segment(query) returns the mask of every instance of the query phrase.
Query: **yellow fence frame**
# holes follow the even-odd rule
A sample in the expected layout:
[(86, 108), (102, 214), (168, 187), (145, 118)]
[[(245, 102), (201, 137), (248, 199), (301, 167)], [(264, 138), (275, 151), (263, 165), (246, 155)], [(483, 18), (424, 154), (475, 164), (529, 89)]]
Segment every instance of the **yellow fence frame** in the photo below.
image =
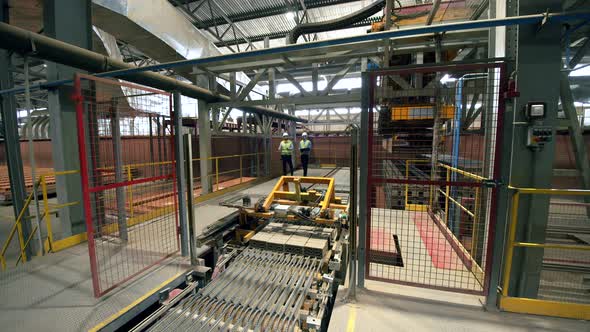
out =
[[(13, 238), (15, 233), (18, 233), (20, 249), (20, 253), (16, 264), (18, 265), (20, 261), (27, 262), (26, 249), (30, 242), (33, 238), (41, 222), (45, 221), (47, 229), (47, 239), (45, 239), (43, 247), (44, 252), (56, 251), (55, 248), (61, 248), (63, 243), (56, 244), (53, 238), (51, 219), (51, 214), (58, 209), (79, 204), (79, 202), (71, 202), (55, 205), (50, 205), (48, 201), (47, 178), (65, 175), (75, 174), (80, 171), (74, 170), (70, 171), (60, 171), (47, 173), (40, 175), (38, 179), (33, 185), (31, 192), (27, 197), (24, 205), (19, 213), (11, 230), (0, 252), (0, 263), (3, 270), (7, 269), (5, 255), (9, 245)], [(24, 239), (22, 228), (22, 224), (25, 212), (29, 207), (39, 186), (40, 187), (43, 199), (43, 211), (39, 219), (39, 224), (34, 227), (28, 237)], [(25, 218), (31, 220), (33, 217)]]
[(512, 267), (512, 261), (515, 247), (542, 248), (552, 248), (557, 249), (590, 251), (590, 246), (571, 245), (559, 244), (545, 244), (525, 242), (519, 242), (515, 241), (518, 218), (518, 211), (520, 195), (525, 194), (576, 196), (590, 196), (590, 190), (560, 189), (550, 189), (518, 188), (509, 186), (509, 189), (514, 190), (512, 201), (510, 223), (503, 275), (503, 282), (499, 305), (502, 310), (519, 313), (523, 313), (568, 318), (590, 320), (590, 305), (573, 303), (514, 297), (509, 296), (509, 290), (510, 278)]

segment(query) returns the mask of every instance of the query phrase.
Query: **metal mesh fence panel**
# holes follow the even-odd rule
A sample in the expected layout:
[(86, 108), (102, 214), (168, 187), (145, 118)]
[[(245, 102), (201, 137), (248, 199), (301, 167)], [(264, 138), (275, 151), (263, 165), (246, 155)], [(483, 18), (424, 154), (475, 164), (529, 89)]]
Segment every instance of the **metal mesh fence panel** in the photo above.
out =
[(172, 102), (171, 95), (161, 91), (116, 80), (104, 79), (78, 74), (75, 81), (75, 99), (77, 104), (78, 140), (80, 151), (80, 165), (90, 261), (95, 296), (100, 296), (164, 259), (178, 250), (177, 201), (173, 141), (174, 129), (170, 118)]
[[(545, 244), (556, 245), (580, 245), (580, 250), (574, 250), (555, 248), (549, 248), (543, 249), (543, 259), (538, 297), (539, 299), (570, 303), (590, 304), (590, 219), (590, 204), (584, 202), (583, 197), (552, 196), (550, 200), (549, 214), (545, 240)], [(540, 250), (538, 249), (522, 248), (521, 250)]]
[(503, 65), (483, 63), (438, 67), (419, 67), (370, 72), (369, 159), (368, 198), (369, 202), (367, 267), (368, 278), (425, 287), (479, 294), (483, 294), (487, 286), (490, 229), (494, 222), (495, 181), (499, 151), (496, 147), (498, 128), (503, 111), (503, 103), (501, 99)]

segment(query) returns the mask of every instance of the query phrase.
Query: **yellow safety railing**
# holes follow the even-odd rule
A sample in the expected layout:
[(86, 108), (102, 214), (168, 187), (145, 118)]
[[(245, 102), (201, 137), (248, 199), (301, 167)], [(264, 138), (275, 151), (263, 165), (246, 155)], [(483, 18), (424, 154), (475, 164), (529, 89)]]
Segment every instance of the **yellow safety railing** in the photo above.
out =
[(590, 196), (590, 190), (562, 189), (549, 189), (519, 188), (508, 186), (513, 192), (508, 237), (506, 249), (500, 305), (501, 309), (514, 312), (571, 318), (590, 320), (590, 305), (586, 304), (544, 300), (537, 299), (513, 297), (509, 296), (509, 289), (514, 251), (515, 247), (530, 248), (557, 249), (581, 251), (590, 253), (590, 246), (565, 244), (537, 243), (516, 241), (516, 232), (518, 221), (518, 215), (520, 196), (525, 194), (534, 195), (584, 196)]
[[(482, 182), (487, 179), (476, 174), (452, 167), (442, 163), (438, 163), (438, 166), (446, 170), (446, 180), (447, 184), (443, 190), (434, 185), (429, 185), (429, 199), (427, 204), (415, 204), (409, 203), (409, 184), (405, 184), (405, 210), (412, 211), (419, 211), (424, 212), (434, 205), (435, 193), (439, 193), (445, 197), (444, 217), (444, 223), (448, 228), (449, 224), (449, 212), (451, 204), (455, 205), (467, 214), (472, 220), (471, 249), (467, 250), (463, 242), (461, 242), (459, 235), (454, 233), (449, 228), (449, 234), (459, 246), (464, 253), (466, 257), (470, 257), (472, 263), (471, 271), (476, 279), (483, 285), (484, 273), (476, 259), (477, 255), (478, 241), (480, 229), (479, 220), (479, 209), (481, 197), (481, 187), (474, 187), (475, 192), (474, 205), (473, 211), (452, 197), (450, 190), (451, 173), (456, 173), (479, 182)], [(433, 161), (429, 159), (408, 159), (405, 164), (405, 178), (410, 179), (410, 166), (414, 164), (429, 164)]]
[[(0, 253), (0, 263), (3, 270), (6, 269), (6, 259), (5, 255), (9, 245), (14, 237), (15, 233), (18, 233), (20, 249), (20, 253), (16, 263), (17, 266), (21, 261), (26, 262), (27, 260), (26, 249), (40, 226), (42, 221), (46, 221), (47, 233), (47, 238), (44, 243), (44, 248), (45, 252), (53, 251), (54, 243), (51, 220), (51, 214), (62, 208), (79, 204), (79, 202), (72, 202), (54, 205), (49, 204), (47, 184), (47, 178), (52, 177), (75, 174), (80, 171), (74, 170), (72, 171), (61, 171), (43, 174), (39, 176), (39, 179), (35, 182), (30, 194), (27, 197), (23, 207), (19, 213), (4, 244)], [(43, 199), (43, 211), (39, 217), (39, 221), (31, 231), (26, 240), (24, 238), (22, 228), (22, 222), (25, 220), (31, 220), (37, 216), (24, 217), (26, 211), (28, 210), (36, 192), (40, 186)]]
[(446, 169), (446, 180), (447, 184), (445, 190), (438, 189), (438, 192), (442, 194), (445, 198), (445, 224), (448, 225), (449, 211), (449, 202), (451, 202), (472, 218), (473, 222), (472, 233), (471, 251), (470, 253), (472, 257), (476, 257), (477, 251), (477, 242), (479, 230), (479, 209), (481, 196), (480, 193), (480, 187), (474, 187), (475, 193), (473, 211), (470, 210), (451, 196), (450, 191), (450, 187), (448, 184), (451, 180), (451, 172), (456, 173), (481, 183), (487, 179), (476, 174), (452, 167), (442, 163), (437, 164)]
[[(266, 154), (257, 152), (255, 153), (239, 154), (235, 155), (215, 156), (207, 158), (206, 160), (210, 160), (215, 162), (215, 169), (214, 173), (207, 175), (211, 178), (215, 178), (215, 182), (216, 190), (220, 190), (220, 175), (222, 175), (239, 172), (240, 184), (243, 183), (244, 174), (243, 173), (244, 169), (243, 164), (245, 157), (254, 157), (255, 159), (256, 174), (260, 174), (260, 165), (261, 161), (260, 158)], [(239, 158), (239, 168), (220, 172), (219, 161), (222, 160), (229, 159), (232, 158)], [(193, 158), (192, 161), (200, 161), (202, 158)], [(201, 177), (195, 177), (194, 180), (199, 180)]]

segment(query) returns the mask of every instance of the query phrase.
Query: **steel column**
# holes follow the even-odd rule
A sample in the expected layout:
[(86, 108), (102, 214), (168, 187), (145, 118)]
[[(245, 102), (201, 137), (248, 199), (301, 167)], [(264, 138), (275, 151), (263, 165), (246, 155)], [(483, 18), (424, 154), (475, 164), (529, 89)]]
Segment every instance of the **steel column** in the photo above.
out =
[[(48, 91), (48, 108), (50, 116), (50, 129), (54, 167), (55, 171), (63, 171), (80, 169), (78, 154), (77, 133), (70, 128), (76, 128), (76, 118), (75, 105), (71, 98), (74, 90), (70, 84), (64, 84)], [(44, 23), (44, 34), (51, 37), (85, 49), (92, 49), (91, 0), (86, 0), (73, 2), (66, 0), (48, 0), (43, 3)], [(60, 217), (62, 233), (58, 238), (80, 233), (85, 230), (84, 214), (82, 205), (76, 205), (65, 208), (60, 211)], [(82, 193), (79, 179), (73, 176), (56, 177), (56, 191), (59, 204), (76, 201), (82, 201)], [(47, 78), (49, 82), (61, 79), (72, 79), (74, 74), (77, 70), (71, 67), (47, 62)]]
[[(14, 95), (5, 95), (0, 97), (1, 107), (2, 129), (4, 136), (4, 147), (7, 159), (8, 173), (10, 180), (10, 186), (13, 204), (14, 215), (17, 216), (22, 209), (26, 198), (26, 191), (23, 170), (22, 158), (21, 154), (18, 129), (16, 103)], [(8, 89), (13, 87), (12, 76), (9, 70), (11, 64), (9, 52), (2, 50), (0, 52), (0, 89)], [(0, 21), (4, 22), (8, 22), (9, 18), (8, 11), (8, 0), (0, 0)], [(22, 224), (23, 232), (23, 237), (26, 239), (31, 232), (30, 223), (26, 222)], [(30, 247), (27, 247), (26, 252), (27, 257), (32, 257), (32, 251)], [(28, 211), (25, 211), (24, 220), (28, 220)]]
[(185, 172), (187, 195), (188, 224), (187, 225), (189, 241), (189, 247), (191, 263), (193, 265), (197, 265), (197, 256), (196, 249), (197, 251), (195, 240), (196, 236), (195, 232), (196, 226), (194, 202), (194, 188), (193, 173), (192, 136), (190, 133), (184, 135), (184, 156), (186, 172)]
[[(120, 116), (117, 107), (117, 102), (114, 98), (111, 103), (112, 111), (111, 126), (112, 140), (112, 144), (114, 159), (115, 182), (120, 183), (125, 181), (123, 165), (122, 146), (120, 127)], [(126, 197), (125, 192), (126, 188), (122, 187), (118, 187), (116, 190), (117, 213), (118, 225), (121, 239), (127, 242), (128, 238), (126, 205)]]
[[(547, 115), (544, 121), (544, 125), (555, 127), (557, 123), (561, 58), (561, 25), (546, 25), (541, 27), (532, 25), (520, 26), (518, 32), (516, 59), (517, 84), (520, 96), (514, 105), (513, 123), (527, 122), (523, 109), (528, 101), (545, 102), (547, 106)], [(526, 147), (527, 126), (513, 126), (512, 161), (510, 184), (515, 187), (538, 188), (550, 188), (552, 181), (555, 141), (547, 143), (541, 151), (533, 151)], [(536, 298), (539, 285), (544, 250), (520, 250), (515, 252), (513, 259), (514, 265), (510, 288), (511, 296)], [(549, 209), (549, 197), (530, 197), (522, 196), (518, 213), (520, 222), (517, 231), (517, 240), (529, 242), (544, 243)], [(524, 15), (542, 12), (561, 10), (561, 0), (521, 1), (517, 12)], [(543, 73), (543, 80), (538, 79), (539, 72)], [(508, 43), (514, 42), (508, 39)]]
[[(174, 106), (173, 116), (174, 150), (176, 162), (175, 160), (176, 181), (178, 196), (178, 216), (180, 228), (180, 236), (181, 252), (182, 256), (189, 256), (189, 229), (187, 219), (186, 190), (186, 181), (184, 169), (184, 155), (182, 131), (182, 115), (181, 94), (178, 92), (173, 92), (173, 108)], [(194, 207), (190, 206), (191, 210)]]
[(358, 255), (358, 287), (364, 287), (366, 271), (366, 256), (367, 234), (367, 228), (370, 222), (368, 218), (370, 210), (368, 195), (368, 182), (369, 172), (368, 174), (369, 160), (368, 150), (369, 144), (369, 130), (370, 102), (371, 98), (369, 89), (370, 81), (369, 74), (363, 71), (362, 76), (361, 120), (360, 137), (360, 152), (360, 160), (359, 165), (360, 169), (359, 200), (359, 209), (358, 228), (359, 232)]

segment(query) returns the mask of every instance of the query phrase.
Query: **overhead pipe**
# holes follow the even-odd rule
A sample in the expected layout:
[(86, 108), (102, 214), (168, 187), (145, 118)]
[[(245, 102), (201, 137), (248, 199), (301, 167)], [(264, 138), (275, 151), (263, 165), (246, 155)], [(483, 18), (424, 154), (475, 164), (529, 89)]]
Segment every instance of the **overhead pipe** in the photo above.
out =
[[(113, 77), (143, 72), (169, 69), (184, 66), (207, 65), (220, 62), (261, 57), (303, 50), (307, 51), (320, 48), (363, 42), (367, 42), (402, 37), (441, 33), (452, 31), (463, 31), (475, 29), (520, 25), (547, 24), (590, 19), (590, 12), (573, 12), (569, 13), (547, 13), (471, 21), (423, 26), (372, 33), (306, 43), (260, 49), (244, 52), (228, 54), (217, 56), (169, 62), (140, 67), (134, 67), (96, 75), (94, 76)], [(4, 23), (0, 23), (0, 48), (10, 49), (14, 45), (23, 52), (30, 52), (31, 47), (28, 35), (33, 33)], [(14, 89), (0, 91), (0, 94), (14, 91)], [(226, 101), (227, 96), (214, 95)], [(103, 57), (102, 55), (82, 49), (82, 50)], [(296, 117), (296, 121), (307, 121)], [(55, 83), (51, 82), (43, 85), (48, 86)], [(274, 112), (265, 108), (261, 110)], [(209, 90), (201, 89), (211, 94)], [(14, 38), (22, 39), (17, 42)], [(288, 115), (277, 112), (282, 115)]]
[[(95, 52), (82, 48), (5, 23), (0, 23), (0, 48), (14, 51), (24, 54), (32, 54), (36, 57), (94, 73), (108, 72), (119, 70), (130, 70), (125, 76), (125, 80), (167, 91), (177, 91), (186, 96), (208, 102), (228, 102), (232, 99), (226, 95), (216, 94), (209, 90), (146, 70), (134, 71), (137, 67)], [(241, 107), (241, 109), (250, 112), (298, 122), (307, 122), (307, 120), (263, 107)], [(53, 83), (59, 85), (70, 81), (69, 79)], [(39, 87), (50, 87), (48, 83)]]
[(344, 16), (340, 18), (321, 22), (299, 24), (289, 32), (288, 37), (288, 43), (293, 44), (297, 43), (297, 39), (304, 34), (321, 32), (345, 28), (350, 26), (355, 23), (366, 19), (382, 10), (386, 2), (385, 0), (379, 0), (370, 5), (350, 14)]

